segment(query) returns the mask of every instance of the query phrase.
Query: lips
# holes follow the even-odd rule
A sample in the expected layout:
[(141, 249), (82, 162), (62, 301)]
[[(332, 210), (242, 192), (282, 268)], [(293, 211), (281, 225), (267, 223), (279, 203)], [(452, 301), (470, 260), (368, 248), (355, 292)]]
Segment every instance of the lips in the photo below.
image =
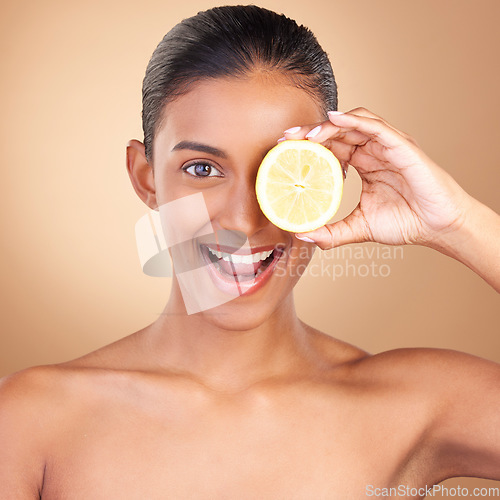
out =
[(237, 290), (237, 294), (247, 293), (251, 290), (260, 288), (272, 273), (276, 264), (284, 253), (284, 249), (280, 247), (271, 247), (247, 248), (247, 253), (242, 253), (245, 249), (223, 246), (207, 245), (201, 244), (200, 247), (203, 255), (208, 265), (210, 274), (214, 282), (218, 288), (226, 292), (233, 293)]

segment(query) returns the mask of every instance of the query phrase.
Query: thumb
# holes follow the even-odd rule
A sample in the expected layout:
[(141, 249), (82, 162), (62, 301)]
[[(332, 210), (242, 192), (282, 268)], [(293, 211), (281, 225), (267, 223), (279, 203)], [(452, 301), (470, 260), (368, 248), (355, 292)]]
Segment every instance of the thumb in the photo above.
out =
[(359, 243), (373, 240), (369, 237), (371, 233), (359, 205), (347, 217), (337, 222), (325, 225), (313, 231), (302, 233), (298, 233), (294, 236), (303, 241), (313, 242), (323, 250), (327, 250), (336, 247), (352, 243)]

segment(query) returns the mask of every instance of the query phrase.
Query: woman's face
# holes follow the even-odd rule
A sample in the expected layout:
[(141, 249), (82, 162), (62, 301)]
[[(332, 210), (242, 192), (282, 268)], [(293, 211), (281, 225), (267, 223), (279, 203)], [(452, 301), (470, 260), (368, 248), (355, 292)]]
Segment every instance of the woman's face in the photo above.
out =
[[(222, 78), (200, 82), (187, 93), (166, 106), (162, 122), (153, 146), (156, 202), (166, 220), (169, 246), (176, 249), (172, 254), (178, 280), (180, 267), (187, 282), (180, 287), (198, 295), (198, 302), (209, 303), (213, 296), (217, 307), (199, 307), (207, 313), (223, 318), (224, 324), (245, 327), (269, 317), (286, 296), (291, 301), (291, 291), (312, 256), (312, 245), (297, 240), (293, 235), (274, 226), (262, 213), (256, 199), (255, 182), (258, 168), (265, 154), (274, 146), (285, 130), (293, 126), (321, 122), (324, 116), (319, 106), (308, 93), (292, 86), (284, 76), (260, 73), (248, 78)], [(200, 279), (200, 272), (209, 277), (208, 283)]]

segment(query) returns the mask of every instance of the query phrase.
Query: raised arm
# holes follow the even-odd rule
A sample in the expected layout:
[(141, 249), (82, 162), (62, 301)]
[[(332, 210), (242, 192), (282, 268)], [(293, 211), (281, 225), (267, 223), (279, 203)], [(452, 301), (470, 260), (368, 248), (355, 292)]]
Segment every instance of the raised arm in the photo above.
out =
[(346, 167), (350, 165), (356, 169), (363, 181), (360, 202), (354, 211), (343, 220), (325, 226), (315, 231), (298, 235), (313, 240), (322, 250), (350, 243), (370, 241), (393, 245), (418, 244), (433, 248), (464, 263), (500, 292), (500, 216), (464, 191), (453, 178), (431, 160), (418, 146), (412, 138), (399, 131), (377, 116), (362, 108), (358, 108), (347, 113), (329, 113), (329, 120), (319, 125), (303, 126), (292, 134), (284, 133), (287, 139), (306, 139), (321, 143), (330, 149)]
[(475, 272), (500, 293), (500, 216), (492, 210), (474, 198), (470, 197), (469, 204), (463, 224), (453, 233), (443, 235), (442, 239), (436, 240), (429, 246), (463, 263)]

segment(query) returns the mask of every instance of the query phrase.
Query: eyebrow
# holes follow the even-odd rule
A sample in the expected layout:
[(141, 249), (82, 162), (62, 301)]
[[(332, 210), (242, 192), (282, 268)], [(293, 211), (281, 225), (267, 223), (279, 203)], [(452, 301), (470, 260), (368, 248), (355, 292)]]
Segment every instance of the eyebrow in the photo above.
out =
[(220, 157), (226, 159), (228, 155), (223, 151), (215, 147), (193, 141), (182, 141), (173, 147), (172, 151), (183, 150), (190, 150), (197, 151)]

